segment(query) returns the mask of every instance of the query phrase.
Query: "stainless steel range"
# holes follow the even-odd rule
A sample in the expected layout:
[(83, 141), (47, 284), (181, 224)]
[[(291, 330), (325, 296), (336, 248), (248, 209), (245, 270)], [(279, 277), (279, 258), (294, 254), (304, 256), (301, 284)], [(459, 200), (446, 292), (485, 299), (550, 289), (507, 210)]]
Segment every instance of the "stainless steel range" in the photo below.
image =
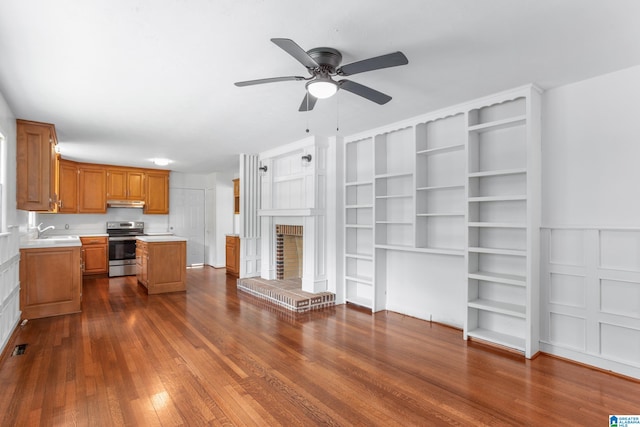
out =
[(144, 235), (144, 222), (124, 221), (113, 221), (107, 222), (107, 230), (109, 245), (109, 277), (136, 275), (136, 257), (135, 253), (136, 247), (136, 236)]

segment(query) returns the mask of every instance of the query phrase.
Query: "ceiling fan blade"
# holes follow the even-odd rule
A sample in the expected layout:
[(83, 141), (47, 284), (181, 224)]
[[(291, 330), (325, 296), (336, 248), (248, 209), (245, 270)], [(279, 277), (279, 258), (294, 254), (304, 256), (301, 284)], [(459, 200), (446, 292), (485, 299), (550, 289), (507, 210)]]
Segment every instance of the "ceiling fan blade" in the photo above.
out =
[(293, 41), (289, 39), (283, 38), (273, 38), (270, 40), (292, 56), (304, 66), (309, 69), (313, 69), (319, 67), (319, 64), (311, 57), (298, 45)]
[(295, 80), (297, 81), (301, 80), (305, 80), (305, 78), (301, 76), (282, 76), (284, 77), (279, 77), (260, 79), (245, 81), (238, 82), (234, 83), (236, 86), (241, 87), (260, 84), (277, 82), (286, 81), (291, 81)]
[(347, 76), (364, 72), (408, 64), (408, 60), (404, 54), (400, 51), (367, 59), (342, 66), (336, 70), (337, 74), (340, 75)]
[(386, 104), (388, 102), (393, 98), (381, 92), (375, 90), (371, 88), (349, 80), (342, 80), (338, 82), (341, 89), (343, 89), (363, 97), (380, 105)]
[(307, 92), (299, 108), (299, 112), (311, 111), (314, 107), (316, 103), (317, 100), (318, 99)]

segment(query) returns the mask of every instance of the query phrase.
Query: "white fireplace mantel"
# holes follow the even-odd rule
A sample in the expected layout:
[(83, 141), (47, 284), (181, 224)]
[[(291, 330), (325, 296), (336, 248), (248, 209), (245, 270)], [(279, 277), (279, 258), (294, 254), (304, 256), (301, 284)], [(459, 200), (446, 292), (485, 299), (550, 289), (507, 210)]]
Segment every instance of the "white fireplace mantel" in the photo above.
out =
[(277, 216), (281, 217), (300, 216), (314, 216), (325, 215), (325, 211), (321, 209), (308, 209), (303, 208), (299, 209), (266, 209), (258, 211), (258, 216), (265, 217), (272, 217)]
[(276, 239), (275, 228), (277, 224), (286, 225), (303, 225), (303, 245), (302, 290), (313, 293), (327, 291), (327, 239), (326, 232), (327, 214), (326, 210), (327, 186), (326, 160), (328, 143), (326, 138), (319, 138), (314, 136), (282, 147), (275, 151), (269, 151), (259, 154), (260, 165), (265, 168), (260, 175), (260, 207), (258, 211), (261, 227), (261, 277), (270, 280), (276, 280)]

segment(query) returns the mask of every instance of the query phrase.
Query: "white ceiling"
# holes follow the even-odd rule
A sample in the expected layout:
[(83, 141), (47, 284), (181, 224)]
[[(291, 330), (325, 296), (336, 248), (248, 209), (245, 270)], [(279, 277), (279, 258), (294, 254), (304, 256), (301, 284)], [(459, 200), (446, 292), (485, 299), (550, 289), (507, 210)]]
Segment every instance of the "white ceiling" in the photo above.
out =
[[(56, 124), (62, 157), (91, 162), (151, 167), (150, 157), (168, 157), (174, 161), (169, 168), (182, 172), (201, 173), (236, 170), (238, 153), (256, 153), (306, 137), (308, 127), (312, 134), (333, 135), (338, 123), (341, 135), (348, 135), (527, 83), (535, 83), (546, 89), (640, 64), (640, 1), (634, 0), (330, 0), (307, 2), (288, 0), (3, 0), (0, 4), (0, 90), (16, 117)], [(303, 66), (269, 40), (274, 37), (291, 38), (306, 50), (323, 45), (341, 50), (344, 64), (400, 50), (409, 58), (409, 65), (354, 75), (350, 79), (391, 95), (394, 99), (382, 107), (343, 90), (330, 100), (320, 100), (311, 113), (297, 112), (304, 95), (304, 82), (292, 81), (239, 88), (232, 84), (236, 81), (291, 75), (307, 75)]]

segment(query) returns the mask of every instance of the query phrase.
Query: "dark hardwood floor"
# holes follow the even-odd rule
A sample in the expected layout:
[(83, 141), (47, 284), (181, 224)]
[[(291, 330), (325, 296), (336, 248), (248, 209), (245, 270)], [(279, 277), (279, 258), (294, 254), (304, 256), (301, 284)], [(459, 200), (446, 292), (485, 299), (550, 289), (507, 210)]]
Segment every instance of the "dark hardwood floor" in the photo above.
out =
[[(84, 281), (83, 313), (29, 321), (16, 335), (0, 364), (0, 426), (65, 425), (195, 426), (200, 425), (389, 425), (608, 425), (608, 414), (640, 414), (640, 383), (544, 355), (532, 360), (477, 343), (464, 342), (459, 330), (389, 312), (372, 314), (346, 305), (298, 316), (277, 310), (251, 296), (236, 292), (235, 279), (226, 278), (224, 271), (207, 268), (188, 271), (188, 292), (148, 296), (133, 277)], [(14, 344), (28, 344), (24, 355), (9, 356)]]

